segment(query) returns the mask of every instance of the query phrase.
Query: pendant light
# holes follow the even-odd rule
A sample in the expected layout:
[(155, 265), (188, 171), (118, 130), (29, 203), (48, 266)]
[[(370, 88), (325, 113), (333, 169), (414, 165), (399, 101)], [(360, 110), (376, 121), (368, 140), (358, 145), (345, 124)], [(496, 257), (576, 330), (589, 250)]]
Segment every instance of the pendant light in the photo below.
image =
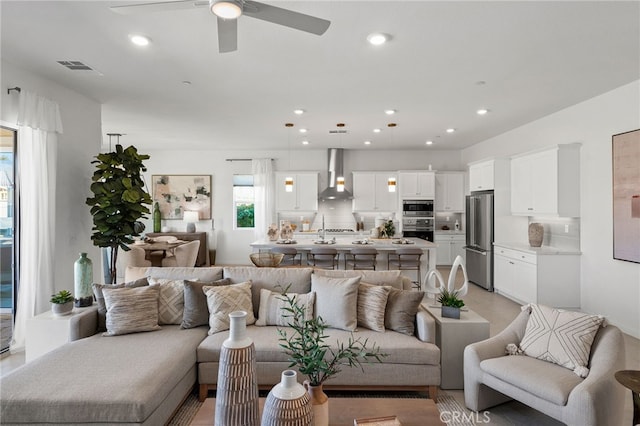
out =
[[(345, 180), (344, 176), (337, 176), (336, 179), (336, 188), (337, 192), (344, 192), (345, 188)], [(344, 123), (337, 123), (336, 126), (341, 130), (345, 125)], [(342, 143), (342, 133), (344, 132), (340, 132), (340, 147), (343, 148)]]
[[(391, 192), (396, 192), (397, 181), (395, 176), (390, 176), (388, 179), (388, 192), (393, 193)], [(398, 125), (395, 123), (388, 123), (388, 127), (392, 129), (393, 129)], [(395, 131), (392, 131), (393, 146), (394, 144), (395, 146)]]
[[(289, 129), (295, 125), (292, 123), (285, 123), (285, 127), (289, 128), (288, 132), (288, 136), (289, 166), (289, 172), (291, 169), (291, 153), (290, 134), (291, 130)], [(288, 192), (293, 192), (293, 190), (294, 180), (292, 176), (289, 176), (285, 177), (285, 191)]]

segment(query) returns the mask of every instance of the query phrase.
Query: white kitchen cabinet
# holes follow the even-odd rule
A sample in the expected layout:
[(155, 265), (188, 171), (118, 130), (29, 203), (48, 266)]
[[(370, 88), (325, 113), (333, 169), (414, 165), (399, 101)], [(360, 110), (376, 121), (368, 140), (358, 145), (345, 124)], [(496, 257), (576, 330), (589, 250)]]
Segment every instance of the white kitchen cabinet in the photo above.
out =
[[(276, 203), (276, 211), (317, 211), (318, 207), (318, 173), (284, 172), (276, 172), (275, 177)], [(286, 177), (293, 177), (294, 183), (292, 192), (286, 192), (284, 183)]]
[(469, 165), (469, 185), (470, 191), (477, 191), (492, 190), (495, 188), (494, 175), (495, 160), (488, 160), (481, 162)]
[(452, 265), (456, 257), (459, 255), (465, 258), (465, 252), (464, 248), (465, 244), (465, 234), (442, 234), (436, 233), (434, 237), (434, 241), (437, 245), (436, 256), (436, 265)]
[(519, 303), (537, 303), (560, 308), (580, 308), (580, 292), (579, 275), (580, 271), (579, 254), (575, 253), (567, 253), (557, 254), (551, 249), (540, 250), (543, 254), (496, 245), (494, 252), (494, 291)]
[(393, 178), (397, 179), (397, 172), (353, 172), (353, 211), (360, 212), (372, 211), (381, 212), (394, 212), (398, 210), (398, 201), (397, 192), (389, 192), (388, 185), (388, 179)]
[(435, 211), (446, 212), (464, 212), (465, 208), (464, 179), (464, 172), (453, 172), (449, 173), (435, 173), (435, 198), (434, 203)]
[(548, 215), (566, 217), (580, 217), (580, 204), (579, 195), (580, 189), (579, 152), (580, 144), (568, 144), (566, 145), (559, 145), (553, 148), (512, 158), (511, 163), (511, 211), (513, 215), (541, 216)]
[(399, 179), (398, 183), (400, 194), (402, 199), (435, 199), (435, 172), (425, 171), (401, 171), (398, 173)]

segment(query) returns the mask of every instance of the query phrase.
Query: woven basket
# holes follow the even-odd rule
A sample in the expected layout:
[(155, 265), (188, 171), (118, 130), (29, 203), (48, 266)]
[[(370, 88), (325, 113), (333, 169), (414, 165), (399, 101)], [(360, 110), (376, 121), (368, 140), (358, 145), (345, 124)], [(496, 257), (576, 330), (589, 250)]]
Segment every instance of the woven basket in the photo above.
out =
[(279, 265), (282, 261), (284, 257), (284, 253), (253, 253), (249, 255), (253, 264), (258, 267), (275, 267)]

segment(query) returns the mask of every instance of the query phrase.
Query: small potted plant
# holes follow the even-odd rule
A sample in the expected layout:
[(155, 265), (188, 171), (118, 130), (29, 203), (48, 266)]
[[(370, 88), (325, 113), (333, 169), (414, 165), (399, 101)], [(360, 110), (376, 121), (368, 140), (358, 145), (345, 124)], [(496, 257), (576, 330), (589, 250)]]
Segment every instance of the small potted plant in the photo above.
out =
[(457, 297), (458, 295), (458, 291), (452, 291), (450, 292), (447, 288), (443, 288), (437, 300), (442, 306), (442, 317), (457, 319), (461, 318), (460, 317), (460, 308), (464, 306), (464, 301)]
[(74, 304), (74, 297), (68, 290), (62, 290), (57, 293), (53, 295), (50, 300), (53, 314), (57, 316), (67, 315), (73, 310)]

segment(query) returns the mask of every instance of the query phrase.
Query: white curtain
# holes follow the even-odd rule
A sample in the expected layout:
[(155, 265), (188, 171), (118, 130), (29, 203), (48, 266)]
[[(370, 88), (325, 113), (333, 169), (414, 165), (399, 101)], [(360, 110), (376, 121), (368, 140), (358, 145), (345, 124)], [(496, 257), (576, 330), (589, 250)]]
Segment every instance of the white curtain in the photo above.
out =
[(259, 240), (266, 239), (267, 230), (269, 225), (273, 223), (274, 211), (274, 189), (272, 163), (271, 159), (252, 159), (252, 172), (254, 180), (254, 192), (255, 198), (254, 209), (255, 221), (254, 234), (255, 240)]
[(20, 214), (20, 266), (19, 287), (15, 317), (15, 327), (10, 348), (12, 353), (24, 350), (25, 340), (25, 329), (27, 320), (40, 313), (50, 309), (49, 300), (54, 291), (54, 247), (55, 235), (57, 134), (62, 132), (62, 124), (58, 104), (28, 91), (21, 90), (18, 118), (18, 151)]

